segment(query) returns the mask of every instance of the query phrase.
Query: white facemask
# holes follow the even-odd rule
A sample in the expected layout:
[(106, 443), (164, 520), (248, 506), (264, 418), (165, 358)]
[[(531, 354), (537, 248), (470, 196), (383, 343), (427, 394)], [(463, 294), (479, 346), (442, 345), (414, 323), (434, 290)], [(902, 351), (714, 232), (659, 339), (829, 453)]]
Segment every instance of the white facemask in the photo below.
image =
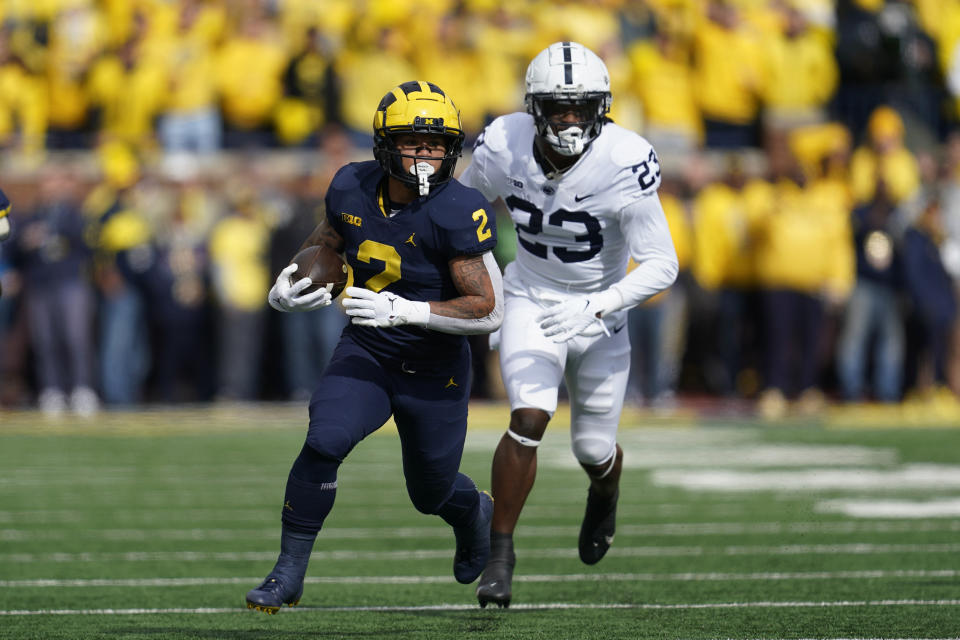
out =
[(435, 169), (427, 162), (416, 162), (410, 169), (410, 173), (416, 176), (418, 180), (419, 195), (424, 196), (429, 194), (430, 184), (429, 186), (428, 178), (435, 173)]
[(556, 152), (565, 156), (573, 156), (582, 154), (585, 148), (584, 133), (580, 127), (572, 126), (564, 129), (558, 134), (553, 134), (551, 129), (545, 137), (547, 141)]

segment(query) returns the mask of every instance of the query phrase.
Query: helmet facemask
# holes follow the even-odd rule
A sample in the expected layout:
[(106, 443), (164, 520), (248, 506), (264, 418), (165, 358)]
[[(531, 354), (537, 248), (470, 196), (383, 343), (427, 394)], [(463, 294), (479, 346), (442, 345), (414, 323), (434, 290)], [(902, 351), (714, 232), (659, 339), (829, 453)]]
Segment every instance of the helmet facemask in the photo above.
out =
[[(534, 94), (527, 94), (525, 101), (527, 111), (534, 119), (538, 135), (557, 153), (564, 156), (576, 156), (581, 154), (586, 148), (600, 133), (608, 108), (608, 98), (603, 94), (586, 94), (581, 97)], [(575, 120), (566, 116), (571, 113), (575, 113)]]
[[(417, 122), (419, 116), (411, 127), (388, 127), (383, 129), (381, 133), (374, 136), (375, 145), (374, 154), (388, 175), (409, 186), (418, 190), (420, 196), (428, 195), (430, 188), (447, 182), (452, 176), (457, 162), (462, 153), (464, 133), (452, 134), (442, 126), (426, 125)], [(419, 155), (416, 149), (403, 151), (396, 145), (396, 138), (403, 134), (426, 133), (443, 137), (444, 153), (443, 157)], [(409, 170), (403, 170), (403, 158), (410, 158), (415, 160)], [(440, 160), (440, 167), (436, 169), (427, 160)], [(432, 148), (432, 144), (424, 147)]]

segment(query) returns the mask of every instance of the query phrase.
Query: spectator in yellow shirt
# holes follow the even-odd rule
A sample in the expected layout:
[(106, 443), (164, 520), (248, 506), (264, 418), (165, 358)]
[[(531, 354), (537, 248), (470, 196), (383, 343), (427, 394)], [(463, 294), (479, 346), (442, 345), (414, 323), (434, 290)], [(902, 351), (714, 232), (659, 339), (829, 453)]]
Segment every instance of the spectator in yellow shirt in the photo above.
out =
[(190, 151), (205, 154), (213, 153), (222, 147), (221, 116), (217, 103), (216, 70), (214, 55), (214, 47), (219, 36), (218, 21), (222, 18), (217, 7), (202, 4), (197, 0), (183, 0), (180, 5), (175, 32), (169, 42), (163, 45), (163, 59), (167, 65), (167, 100), (159, 125), (159, 137), (165, 150), (169, 152)]
[(704, 118), (706, 147), (711, 148), (740, 148), (758, 145), (760, 99), (764, 91), (765, 61), (761, 38), (743, 19), (739, 8), (728, 0), (708, 0), (705, 18), (700, 21), (694, 36), (694, 66), (699, 105)]
[(166, 98), (167, 76), (163, 66), (153, 59), (143, 54), (143, 41), (141, 33), (135, 33), (116, 50), (105, 53), (93, 64), (87, 84), (87, 90), (93, 111), (93, 121), (102, 138), (121, 141), (140, 151), (150, 150), (155, 145), (154, 122), (161, 110)]
[(265, 17), (258, 13), (252, 13), (244, 19), (237, 35), (226, 42), (216, 56), (216, 74), (226, 132), (226, 144), (231, 147), (268, 146), (273, 142), (272, 130), (274, 111), (283, 94), (282, 79), (287, 60), (285, 52), (277, 40), (272, 27)]
[(858, 206), (874, 200), (878, 182), (883, 181), (888, 196), (894, 205), (901, 204), (914, 195), (920, 185), (920, 175), (916, 157), (904, 144), (905, 129), (902, 118), (896, 110), (886, 105), (877, 108), (871, 113), (867, 127), (867, 141), (856, 148), (851, 159), (850, 175), (853, 198)]
[(212, 271), (212, 285), (218, 302), (218, 312), (216, 324), (219, 343), (217, 396), (222, 399), (248, 401), (257, 399), (265, 314), (263, 292), (269, 289), (268, 252), (269, 233), (260, 210), (255, 189), (238, 181), (229, 189), (231, 200), (229, 214), (214, 225), (209, 242), (209, 253)]
[[(817, 412), (823, 404), (820, 376), (824, 363), (821, 341), (825, 322), (827, 292), (840, 281), (852, 282), (852, 260), (848, 202), (843, 193), (830, 188), (830, 184), (811, 181), (796, 165), (794, 169), (777, 180), (775, 205), (764, 219), (758, 238), (757, 255), (757, 278), (761, 293), (764, 343), (764, 391), (760, 398), (759, 409), (764, 417), (772, 419), (782, 417), (786, 410), (786, 398), (798, 398), (798, 408), (804, 412)], [(838, 274), (836, 270), (844, 264), (849, 272)], [(848, 255), (846, 262), (838, 262), (838, 256)]]
[(752, 349), (748, 336), (756, 333), (755, 321), (756, 293), (754, 269), (757, 219), (769, 208), (762, 203), (769, 201), (769, 185), (763, 181), (748, 180), (738, 154), (727, 157), (720, 180), (707, 185), (695, 196), (692, 207), (693, 232), (692, 273), (698, 285), (707, 293), (706, 311), (698, 317), (696, 332), (708, 335), (709, 352), (704, 355), (704, 373), (709, 389), (727, 395), (735, 395), (741, 387), (738, 380), (745, 369), (744, 354)]
[(823, 123), (826, 119), (826, 105), (837, 87), (838, 71), (832, 48), (830, 33), (812, 28), (803, 13), (793, 4), (781, 3), (778, 7), (779, 28), (766, 37), (766, 54), (770, 74), (763, 93), (763, 111), (765, 146), (771, 161), (778, 167), (790, 164), (788, 141), (790, 132), (800, 127)]
[(0, 148), (17, 149), (32, 155), (43, 150), (48, 121), (47, 94), (45, 82), (26, 65), (20, 52), (14, 50), (12, 40), (13, 32), (7, 29), (0, 29)]
[(703, 123), (696, 99), (693, 70), (690, 65), (689, 46), (678, 33), (665, 28), (656, 32), (651, 41), (641, 40), (631, 47), (629, 52), (634, 72), (634, 84), (643, 108), (644, 135), (656, 149), (665, 154), (681, 154), (693, 152), (701, 146), (703, 133)]

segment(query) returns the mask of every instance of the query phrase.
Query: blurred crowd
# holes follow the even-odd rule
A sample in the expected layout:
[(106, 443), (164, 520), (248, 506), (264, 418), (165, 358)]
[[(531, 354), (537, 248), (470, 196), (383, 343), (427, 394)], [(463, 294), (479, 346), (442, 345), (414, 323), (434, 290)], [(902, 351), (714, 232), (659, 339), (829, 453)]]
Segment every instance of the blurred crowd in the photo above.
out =
[[(960, 389), (960, 331), (956, 304), (960, 269), (960, 0), (418, 0), (9, 0), (0, 4), (0, 182), (12, 199), (14, 234), (0, 249), (0, 406), (38, 405), (50, 414), (153, 402), (303, 398), (308, 394), (345, 321), (336, 307), (309, 314), (268, 314), (264, 293), (323, 212), (323, 193), (334, 170), (347, 161), (370, 158), (372, 110), (389, 87), (416, 77), (437, 83), (458, 102), (470, 143), (494, 116), (522, 109), (524, 71), (531, 57), (552, 41), (577, 40), (603, 56), (611, 73), (614, 121), (643, 133), (657, 149), (664, 171), (661, 195), (682, 267), (675, 287), (630, 313), (634, 358), (630, 400), (668, 408), (680, 392), (749, 399), (768, 417), (820, 411), (828, 401), (897, 403), (912, 397), (953, 404)], [(475, 396), (499, 398), (495, 357), (475, 338)], [(516, 251), (509, 216), (501, 210), (500, 264)]]

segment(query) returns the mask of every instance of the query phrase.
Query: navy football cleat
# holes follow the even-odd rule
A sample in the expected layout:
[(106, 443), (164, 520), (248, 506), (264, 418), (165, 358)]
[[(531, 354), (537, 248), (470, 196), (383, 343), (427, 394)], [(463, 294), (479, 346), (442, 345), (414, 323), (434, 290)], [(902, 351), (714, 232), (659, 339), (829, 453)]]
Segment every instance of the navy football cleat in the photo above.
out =
[(578, 548), (581, 561), (589, 565), (595, 564), (603, 558), (613, 541), (615, 532), (616, 510), (619, 490), (610, 498), (597, 497), (592, 488), (588, 492), (588, 496), (585, 514), (579, 536)]
[(491, 495), (485, 491), (481, 491), (479, 496), (480, 500), (478, 514), (474, 521), (471, 525), (454, 528), (456, 540), (456, 549), (453, 569), (456, 580), (463, 584), (468, 584), (476, 580), (483, 570), (490, 554), (490, 525), (493, 513), (493, 500)]
[(500, 608), (508, 608), (512, 597), (512, 575), (516, 560), (513, 548), (512, 535), (506, 534), (492, 535), (490, 558), (484, 570), (477, 588), (476, 593), (481, 608), (485, 608), (488, 603), (494, 603)]
[(298, 604), (303, 592), (303, 580), (296, 581), (286, 576), (271, 573), (260, 586), (249, 591), (246, 595), (247, 607), (270, 614), (276, 614), (285, 603), (290, 608)]

